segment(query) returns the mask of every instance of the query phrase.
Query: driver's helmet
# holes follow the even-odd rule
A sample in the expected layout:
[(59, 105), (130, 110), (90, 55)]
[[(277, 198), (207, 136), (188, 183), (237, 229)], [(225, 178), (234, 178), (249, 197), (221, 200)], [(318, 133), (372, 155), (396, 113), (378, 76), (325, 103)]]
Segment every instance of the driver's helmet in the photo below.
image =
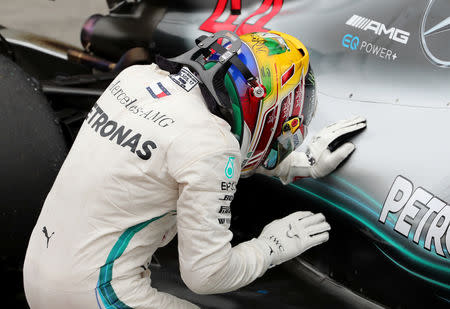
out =
[(235, 66), (231, 66), (225, 79), (225, 85), (232, 102), (234, 118), (233, 133), (240, 139), (242, 159), (242, 176), (250, 176), (260, 165), (270, 170), (274, 168), (303, 142), (307, 132), (307, 128), (314, 114), (316, 107), (316, 99), (314, 75), (309, 63), (309, 54), (305, 46), (297, 39), (290, 35), (275, 31), (250, 33), (240, 36), (242, 46), (238, 57), (265, 88), (265, 95), (262, 99), (256, 97), (240, 71)]

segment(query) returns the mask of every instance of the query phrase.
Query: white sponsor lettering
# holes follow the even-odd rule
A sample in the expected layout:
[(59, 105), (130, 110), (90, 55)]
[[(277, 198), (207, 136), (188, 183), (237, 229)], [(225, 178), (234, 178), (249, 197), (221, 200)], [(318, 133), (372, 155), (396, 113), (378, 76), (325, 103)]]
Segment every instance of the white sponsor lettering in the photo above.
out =
[(396, 60), (397, 56), (397, 53), (389, 49), (370, 43), (366, 41), (362, 41), (359, 50), (368, 54), (387, 60), (391, 61), (392, 60)]
[(450, 239), (448, 230), (450, 225), (450, 206), (423, 188), (419, 187), (414, 190), (414, 186), (412, 182), (401, 176), (397, 176), (388, 194), (379, 217), (379, 221), (384, 224), (387, 219), (389, 214), (397, 214), (394, 230), (408, 238), (412, 230), (414, 234), (412, 241), (418, 245), (421, 235), (424, 240), (424, 248), (431, 251), (432, 247), (432, 243), (434, 243), (435, 252), (442, 257), (446, 257), (444, 248), (449, 251), (450, 243)]
[[(441, 239), (447, 231), (450, 221), (450, 206), (446, 205), (437, 215), (432, 222), (430, 226), (427, 234), (425, 239), (425, 243), (424, 247), (428, 250), (431, 250), (431, 243), (433, 239), (436, 250), (436, 253), (440, 255), (445, 257), (443, 249), (444, 245), (441, 243)], [(446, 243), (448, 249), (449, 243)], [(446, 238), (448, 239), (448, 235)]]
[(394, 229), (408, 238), (412, 225), (405, 220), (407, 216), (413, 220), (414, 220), (421, 208), (415, 206), (415, 203), (422, 203), (422, 205), (426, 205), (430, 201), (433, 196), (427, 192), (423, 189), (419, 187), (414, 192), (407, 202), (403, 210), (400, 214)]
[(381, 23), (380, 22), (356, 15), (354, 15), (348, 19), (346, 23), (347, 25), (366, 31), (372, 31), (379, 36), (386, 35), (392, 40), (396, 41), (403, 44), (407, 44), (410, 34), (409, 32), (393, 27), (387, 28), (385, 24)]

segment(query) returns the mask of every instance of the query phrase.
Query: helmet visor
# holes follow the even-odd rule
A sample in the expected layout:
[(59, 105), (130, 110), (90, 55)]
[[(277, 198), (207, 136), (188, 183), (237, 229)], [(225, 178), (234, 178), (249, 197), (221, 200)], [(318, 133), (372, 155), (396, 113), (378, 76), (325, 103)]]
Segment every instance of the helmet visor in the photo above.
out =
[(303, 122), (305, 126), (308, 126), (314, 116), (317, 107), (317, 103), (316, 86), (314, 73), (311, 66), (309, 66), (305, 82), (305, 94), (303, 106), (302, 110)]
[(317, 106), (316, 87), (314, 73), (311, 67), (309, 65), (305, 83), (305, 95), (300, 117), (293, 117), (283, 123), (282, 128), (282, 132), (278, 138), (274, 141), (267, 157), (263, 164), (264, 167), (268, 169), (273, 169), (279, 164), (294, 150), (302, 143), (307, 133), (307, 128), (311, 121), (315, 113)]

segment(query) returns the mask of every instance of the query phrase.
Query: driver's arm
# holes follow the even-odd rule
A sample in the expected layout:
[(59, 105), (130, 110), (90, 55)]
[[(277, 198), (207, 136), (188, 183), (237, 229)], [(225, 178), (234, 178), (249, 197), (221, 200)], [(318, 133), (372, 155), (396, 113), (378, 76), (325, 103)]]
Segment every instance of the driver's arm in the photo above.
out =
[(209, 138), (202, 136), (196, 145), (186, 146), (181, 142), (182, 146), (169, 152), (168, 163), (173, 162), (178, 155), (178, 162), (168, 166), (172, 175), (179, 185), (179, 198), (177, 204), (177, 216), (178, 244), (180, 268), (182, 279), (191, 290), (199, 294), (223, 293), (237, 289), (248, 284), (263, 274), (270, 265), (269, 247), (257, 238), (233, 247), (229, 244), (234, 234), (229, 230), (231, 217), (230, 204), (235, 192), (240, 173), (240, 156), (237, 141), (228, 140), (226, 136), (213, 136)]

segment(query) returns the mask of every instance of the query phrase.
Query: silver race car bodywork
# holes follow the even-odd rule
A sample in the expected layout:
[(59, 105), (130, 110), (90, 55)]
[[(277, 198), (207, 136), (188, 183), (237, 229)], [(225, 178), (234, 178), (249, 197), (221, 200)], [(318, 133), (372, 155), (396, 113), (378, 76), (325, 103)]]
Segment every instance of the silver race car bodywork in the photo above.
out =
[(354, 139), (357, 149), (348, 162), (329, 177), (320, 180), (308, 179), (298, 181), (291, 186), (314, 199), (323, 201), (336, 212), (342, 213), (373, 237), (380, 252), (389, 260), (408, 273), (446, 291), (450, 291), (450, 233), (448, 229), (450, 222), (450, 166), (448, 162), (450, 147), (445, 141), (450, 128), (450, 3), (446, 1), (275, 1), (245, 1), (239, 15), (233, 15), (232, 6), (237, 4), (231, 1), (218, 1), (209, 16), (205, 11), (212, 6), (197, 1), (198, 9), (190, 13), (180, 10), (169, 11), (160, 22), (157, 29), (174, 37), (174, 41), (182, 41), (187, 47), (191, 40), (205, 31), (232, 30), (241, 33), (274, 29), (296, 36), (308, 47), (315, 72), (319, 104), (308, 134), (312, 136), (321, 128), (335, 121), (363, 114), (368, 120), (368, 129)]
[[(447, 143), (450, 129), (450, 2), (446, 0), (355, 1), (351, 0), (321, 1), (243, 0), (191, 1), (173, 1), (109, 1), (111, 13), (105, 17), (95, 16), (87, 22), (82, 33), (83, 44), (93, 59), (83, 60), (103, 70), (123, 63), (122, 54), (137, 45), (168, 57), (177, 55), (190, 48), (198, 36), (222, 30), (232, 30), (239, 34), (272, 29), (288, 33), (300, 39), (308, 48), (316, 79), (318, 106), (306, 140), (299, 150), (304, 151), (309, 139), (323, 127), (336, 121), (359, 115), (367, 118), (368, 128), (357, 136), (347, 137), (358, 147), (348, 161), (325, 179), (301, 179), (285, 188), (277, 182), (251, 178), (244, 181), (233, 206), (233, 225), (236, 239), (257, 235), (265, 219), (271, 220), (283, 213), (303, 208), (324, 212), (333, 225), (330, 244), (305, 255), (299, 263), (306, 261), (322, 273), (354, 291), (388, 305), (393, 303), (391, 284), (404, 284), (403, 293), (409, 292), (408, 285), (417, 284), (423, 290), (425, 301), (416, 306), (426, 305), (433, 296), (448, 305), (450, 298), (450, 178), (450, 147)], [(87, 111), (105, 86), (69, 89), (67, 85), (89, 83), (88, 78), (47, 83), (57, 74), (47, 67), (44, 74), (40, 66), (24, 56), (42, 54), (46, 63), (57, 63), (60, 69), (76, 48), (28, 37), (0, 27), (0, 33), (13, 48), (19, 59), (18, 63), (41, 82), (42, 89), (51, 101), (73, 102), (62, 96), (76, 95), (75, 109)], [(273, 191), (270, 198), (255, 200), (248, 197), (255, 190), (263, 191), (260, 186)], [(70, 74), (88, 74), (89, 70), (71, 65)], [(253, 225), (242, 220), (246, 216), (261, 223)], [(18, 216), (12, 209), (5, 218)], [(41, 205), (37, 204), (33, 213), (37, 214)], [(376, 278), (384, 282), (370, 284)], [(363, 257), (352, 257), (363, 251)], [(355, 285), (349, 283), (354, 280), (361, 282)], [(99, 81), (109, 81), (106, 75)], [(258, 204), (252, 208), (248, 202)], [(245, 205), (246, 211), (237, 205)]]

